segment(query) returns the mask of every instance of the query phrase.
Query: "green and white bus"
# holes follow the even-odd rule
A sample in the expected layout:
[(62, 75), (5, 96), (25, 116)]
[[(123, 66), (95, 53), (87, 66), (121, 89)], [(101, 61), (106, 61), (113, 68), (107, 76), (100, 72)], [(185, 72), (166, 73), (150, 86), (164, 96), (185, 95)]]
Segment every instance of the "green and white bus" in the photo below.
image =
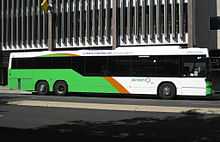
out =
[(26, 52), (22, 53), (12, 53), (10, 56), (8, 76), (8, 85), (10, 89), (19, 89), (25, 91), (37, 92), (40, 95), (45, 95), (51, 92), (55, 93), (57, 95), (64, 95), (70, 92), (79, 92), (111, 94), (113, 93), (126, 94), (155, 94), (162, 98), (169, 99), (173, 98), (178, 95), (191, 96), (208, 96), (212, 94), (212, 87), (211, 83), (208, 79), (208, 50), (204, 48), (181, 48), (178, 46), (168, 47), (170, 48), (159, 46), (161, 47), (120, 47), (114, 50), (91, 50), (59, 51)]

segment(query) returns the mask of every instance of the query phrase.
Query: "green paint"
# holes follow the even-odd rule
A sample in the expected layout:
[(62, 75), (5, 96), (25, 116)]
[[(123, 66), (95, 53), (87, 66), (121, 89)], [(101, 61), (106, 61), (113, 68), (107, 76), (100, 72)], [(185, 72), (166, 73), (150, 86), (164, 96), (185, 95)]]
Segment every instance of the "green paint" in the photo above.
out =
[(35, 89), (35, 85), (38, 80), (47, 80), (49, 84), (50, 88), (50, 92), (51, 90), (52, 92), (54, 83), (58, 80), (64, 80), (67, 82), (68, 86), (69, 92), (84, 92), (105, 93), (119, 93), (116, 88), (115, 88), (106, 80), (102, 77), (87, 77), (83, 76), (71, 69), (32, 69), (18, 70), (14, 70), (10, 69), (8, 73), (9, 77), (9, 83), (8, 85), (10, 89), (19, 89), (25, 91), (34, 91)]
[(213, 91), (212, 87), (213, 89), (212, 84), (210, 81), (206, 81), (206, 96), (211, 96)]

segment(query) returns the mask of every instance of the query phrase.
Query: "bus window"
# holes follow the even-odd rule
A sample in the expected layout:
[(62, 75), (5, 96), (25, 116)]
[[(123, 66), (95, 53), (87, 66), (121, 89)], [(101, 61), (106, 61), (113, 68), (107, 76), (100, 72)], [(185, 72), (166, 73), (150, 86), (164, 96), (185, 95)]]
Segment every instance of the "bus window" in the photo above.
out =
[(156, 67), (157, 76), (164, 77), (168, 77), (166, 76), (172, 77), (176, 77), (180, 75), (180, 67), (179, 63), (180, 61), (178, 56), (158, 56), (158, 61)]
[(109, 74), (108, 69), (108, 57), (101, 56), (99, 57), (85, 57), (85, 75), (88, 76), (104, 76)]
[(139, 76), (137, 77), (146, 76), (153, 76), (157, 75), (155, 73), (156, 65), (157, 61), (156, 58), (150, 57), (132, 57), (131, 64), (132, 62), (132, 70), (131, 75), (134, 76)]
[(206, 76), (207, 72), (207, 66), (206, 59), (202, 57), (198, 57), (196, 56), (194, 57), (188, 57), (184, 59), (183, 60), (184, 64), (183, 62), (183, 76), (188, 77), (202, 77)]
[(110, 57), (109, 60), (110, 58), (109, 62), (109, 66), (111, 73), (112, 76), (131, 76), (132, 73), (131, 68), (131, 57), (127, 56), (116, 56), (114, 57)]

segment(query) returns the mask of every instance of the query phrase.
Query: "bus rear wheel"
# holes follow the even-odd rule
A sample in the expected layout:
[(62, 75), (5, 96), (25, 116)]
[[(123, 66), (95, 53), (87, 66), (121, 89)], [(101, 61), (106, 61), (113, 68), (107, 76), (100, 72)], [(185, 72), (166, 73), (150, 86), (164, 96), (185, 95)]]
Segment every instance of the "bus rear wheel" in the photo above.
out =
[(57, 81), (54, 85), (53, 89), (54, 87), (54, 93), (57, 95), (66, 95), (68, 92), (68, 86), (66, 82), (64, 81)]
[(47, 81), (38, 81), (36, 85), (36, 91), (38, 95), (47, 95), (49, 92), (49, 83), (48, 85)]
[(164, 83), (160, 85), (158, 89), (158, 96), (163, 99), (174, 99), (176, 96), (176, 87), (171, 83)]

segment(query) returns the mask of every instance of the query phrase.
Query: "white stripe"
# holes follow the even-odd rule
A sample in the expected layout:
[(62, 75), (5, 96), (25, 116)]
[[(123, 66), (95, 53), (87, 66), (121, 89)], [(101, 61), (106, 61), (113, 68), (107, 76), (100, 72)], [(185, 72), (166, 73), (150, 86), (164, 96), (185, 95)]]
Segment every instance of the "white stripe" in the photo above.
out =
[(210, 114), (220, 114), (220, 108), (209, 108), (189, 107), (181, 107), (155, 106), (135, 105), (115, 104), (110, 104), (90, 103), (86, 103), (66, 102), (62, 102), (44, 101), (15, 101), (11, 102), (8, 102), (8, 104), (12, 105), (25, 106), (44, 107), (64, 108), (68, 108), (85, 109), (89, 109), (106, 110), (125, 111), (133, 111), (148, 112), (152, 112), (171, 113), (181, 113), (190, 111), (199, 113)]

